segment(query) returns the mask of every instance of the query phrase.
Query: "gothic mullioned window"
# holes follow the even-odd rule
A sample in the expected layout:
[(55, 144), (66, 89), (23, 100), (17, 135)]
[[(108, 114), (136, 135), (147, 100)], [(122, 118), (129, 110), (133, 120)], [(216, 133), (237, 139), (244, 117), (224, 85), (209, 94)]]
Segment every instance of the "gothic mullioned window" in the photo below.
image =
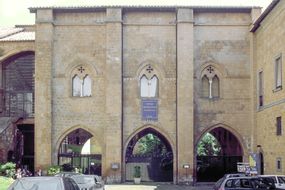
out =
[(150, 64), (148, 65), (145, 70), (144, 70), (142, 75), (140, 78), (140, 96), (146, 98), (157, 97), (158, 95), (158, 77), (156, 76), (154, 71)]
[(72, 84), (72, 96), (77, 97), (87, 97), (92, 95), (92, 82), (91, 78), (86, 71), (86, 70), (84, 67), (80, 66), (73, 71)]
[(215, 71), (216, 69), (212, 66), (210, 65), (204, 69), (202, 73), (202, 93), (201, 91), (202, 97), (211, 99), (214, 98), (219, 98), (220, 96), (220, 80), (216, 71)]

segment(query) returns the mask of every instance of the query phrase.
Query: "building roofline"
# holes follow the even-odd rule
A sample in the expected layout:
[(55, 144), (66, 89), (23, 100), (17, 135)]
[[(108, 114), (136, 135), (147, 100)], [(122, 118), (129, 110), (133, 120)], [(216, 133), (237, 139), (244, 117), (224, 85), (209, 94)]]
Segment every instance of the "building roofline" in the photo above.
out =
[(271, 3), (260, 16), (254, 23), (252, 29), (251, 28), (250, 32), (255, 32), (259, 27), (261, 23), (274, 8), (280, 1), (281, 0), (273, 0)]
[(262, 7), (252, 6), (121, 6), (117, 5), (119, 6), (68, 6), (64, 7), (60, 6), (40, 7), (30, 7), (29, 9), (31, 13), (36, 13), (37, 10), (52, 9), (55, 11), (69, 12), (86, 11), (104, 11), (108, 8), (121, 8), (128, 11), (129, 9), (130, 11), (134, 10), (139, 11), (137, 10), (154, 11), (174, 11), (179, 8), (187, 8), (194, 9), (194, 11), (201, 12), (205, 12), (216, 11), (221, 12), (225, 11), (242, 12), (249, 12), (254, 8), (260, 8)]

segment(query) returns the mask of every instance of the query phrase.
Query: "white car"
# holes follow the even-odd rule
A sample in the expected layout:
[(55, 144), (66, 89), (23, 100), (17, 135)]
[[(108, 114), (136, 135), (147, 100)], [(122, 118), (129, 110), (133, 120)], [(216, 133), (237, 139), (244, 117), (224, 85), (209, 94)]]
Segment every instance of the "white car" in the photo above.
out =
[(261, 175), (258, 177), (265, 178), (270, 178), (274, 180), (276, 188), (281, 189), (285, 189), (285, 175)]
[(104, 184), (101, 178), (102, 177), (100, 177), (96, 175), (75, 175), (70, 177), (70, 178), (74, 179), (74, 180), (77, 184), (79, 186), (80, 190), (104, 190)]
[(78, 186), (73, 179), (69, 178), (60, 177), (56, 177), (52, 176), (53, 177), (25, 177), (17, 179), (9, 186), (8, 190), (79, 190), (79, 188)]

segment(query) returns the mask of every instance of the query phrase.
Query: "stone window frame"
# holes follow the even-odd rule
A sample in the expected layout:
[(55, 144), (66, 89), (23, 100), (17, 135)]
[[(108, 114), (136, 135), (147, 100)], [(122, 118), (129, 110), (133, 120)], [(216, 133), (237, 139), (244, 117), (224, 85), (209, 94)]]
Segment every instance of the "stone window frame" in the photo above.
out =
[[(139, 86), (138, 92), (138, 96), (140, 99), (144, 99), (159, 98), (160, 90), (160, 84), (161, 80), (160, 73), (153, 65), (154, 64), (146, 64), (141, 70), (138, 77), (138, 88)], [(141, 96), (141, 79), (145, 76), (148, 80), (152, 80), (154, 76), (155, 77), (157, 78), (157, 83), (155, 96), (151, 97), (146, 96)]]
[(274, 87), (273, 92), (276, 92), (282, 90), (282, 54), (280, 53), (279, 55), (275, 56), (274, 61)]
[[(205, 66), (201, 73), (200, 78), (201, 83), (200, 97), (207, 99), (212, 100), (220, 99), (222, 97), (221, 94), (222, 79), (222, 75), (217, 67), (212, 64), (207, 64), (209, 65)], [(218, 96), (213, 96), (213, 80), (216, 76), (218, 80)], [(208, 88), (210, 89), (206, 92), (209, 92), (209, 95), (205, 96), (204, 94), (203, 83), (203, 79), (206, 77), (208, 79), (209, 83)]]
[(264, 105), (264, 71), (262, 70), (261, 69), (258, 73), (258, 77), (257, 75), (258, 81), (256, 82), (258, 82), (257, 86), (258, 90), (257, 88), (258, 102), (258, 107), (263, 107)]
[(276, 160), (276, 171), (278, 172), (282, 172), (282, 158), (281, 157), (277, 157)]
[[(94, 94), (94, 89), (93, 87), (94, 81), (91, 69), (86, 65), (81, 65), (83, 64), (79, 65), (78, 65), (73, 68), (70, 75), (70, 79), (69, 79), (71, 82), (70, 94), (72, 98), (77, 98), (92, 97)], [(82, 86), (83, 84), (81, 91), (80, 90), (80, 95), (76, 95), (75, 97), (74, 93), (73, 89), (74, 89), (73, 85), (74, 79), (77, 75), (82, 81)], [(85, 77), (89, 77), (91, 80), (91, 87), (90, 85), (91, 90), (91, 94), (89, 95), (84, 95), (83, 89), (84, 87), (84, 80), (87, 78)]]
[(279, 116), (277, 117), (276, 118), (276, 135), (278, 136), (282, 136), (282, 118), (283, 117)]

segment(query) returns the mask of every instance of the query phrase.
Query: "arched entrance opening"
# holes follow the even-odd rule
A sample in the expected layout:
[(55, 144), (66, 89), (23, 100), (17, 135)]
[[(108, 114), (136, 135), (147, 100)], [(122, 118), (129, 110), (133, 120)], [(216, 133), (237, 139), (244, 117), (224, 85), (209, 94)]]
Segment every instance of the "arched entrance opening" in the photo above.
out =
[(243, 154), (242, 147), (238, 139), (233, 133), (226, 129), (222, 127), (217, 127), (204, 134), (198, 143), (196, 149), (197, 156), (196, 159), (196, 172), (198, 182), (209, 181), (216, 181), (220, 178), (227, 173), (237, 173), (237, 162), (242, 162)]
[(168, 182), (173, 182), (173, 154), (171, 146), (167, 139), (161, 134), (153, 128), (147, 128), (137, 133), (131, 140), (130, 140), (126, 149), (125, 159), (126, 169), (126, 181), (133, 181), (134, 168), (139, 165), (141, 174), (141, 181)]
[[(0, 144), (6, 144), (5, 148), (10, 150), (7, 154), (7, 161), (15, 162), (18, 167), (26, 168), (33, 173), (34, 169), (34, 121), (31, 119), (34, 118), (34, 91), (35, 83), (34, 79), (35, 67), (35, 53), (32, 51), (23, 51), (7, 58), (1, 63), (0, 70), (2, 77), (0, 81), (0, 123), (2, 123), (0, 130), (2, 134), (6, 132), (7, 137), (4, 143), (0, 142)], [(10, 128), (14, 128), (11, 131)]]
[(62, 141), (59, 148), (58, 157), (58, 164), (62, 167), (64, 171), (73, 171), (77, 170), (82, 173), (87, 174), (95, 174), (101, 176), (101, 168), (102, 150), (96, 138), (92, 136), (92, 134), (87, 131), (83, 129), (79, 128), (69, 133)]

